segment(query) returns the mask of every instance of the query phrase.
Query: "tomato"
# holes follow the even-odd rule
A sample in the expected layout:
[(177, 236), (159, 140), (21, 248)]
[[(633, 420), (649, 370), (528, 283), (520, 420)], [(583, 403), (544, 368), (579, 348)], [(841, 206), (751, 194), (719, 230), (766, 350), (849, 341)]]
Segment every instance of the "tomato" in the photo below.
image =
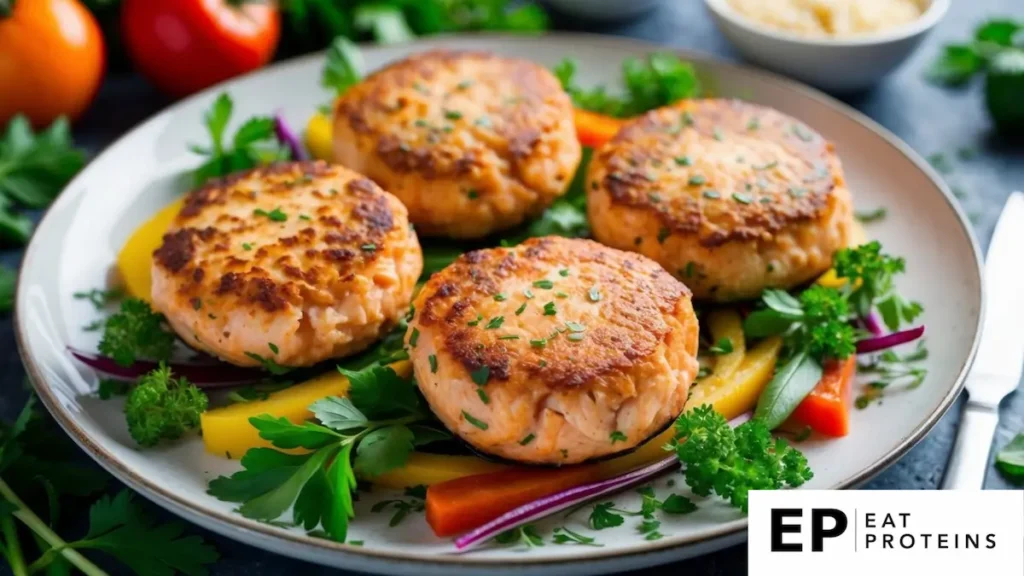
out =
[(180, 98), (227, 79), (261, 67), (272, 57), (280, 35), (280, 17), (275, 3), (241, 3), (236, 0), (123, 0), (121, 16), (122, 35), (128, 53), (137, 70), (164, 92)]
[(76, 119), (91, 103), (100, 85), (105, 65), (103, 38), (95, 18), (78, 0), (15, 0), (12, 8), (0, 1), (0, 128), (16, 114), (24, 113), (37, 128), (45, 126), (62, 114)]

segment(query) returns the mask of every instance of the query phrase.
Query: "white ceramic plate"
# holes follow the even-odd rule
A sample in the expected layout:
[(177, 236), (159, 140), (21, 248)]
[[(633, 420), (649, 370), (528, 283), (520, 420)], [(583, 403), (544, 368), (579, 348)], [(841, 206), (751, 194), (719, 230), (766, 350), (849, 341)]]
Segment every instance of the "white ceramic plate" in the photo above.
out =
[[(69, 186), (43, 219), (26, 253), (17, 294), (17, 330), (21, 353), (40, 398), (68, 433), (104, 467), (135, 490), (182, 517), (227, 536), (285, 555), (360, 571), (429, 575), (477, 571), (562, 574), (618, 571), (691, 557), (744, 539), (745, 517), (713, 500), (702, 504), (699, 513), (663, 520), (661, 540), (645, 541), (631, 520), (621, 527), (595, 533), (604, 547), (550, 545), (530, 550), (496, 547), (458, 556), (450, 554), (450, 543), (434, 537), (419, 513), (394, 528), (386, 527), (390, 514), (370, 513), (372, 502), (389, 495), (381, 490), (360, 500), (350, 539), (365, 541), (362, 547), (338, 544), (245, 519), (205, 493), (208, 479), (237, 470), (239, 464), (205, 453), (197, 436), (162, 448), (139, 451), (127, 434), (120, 402), (95, 399), (97, 375), (67, 357), (65, 345), (94, 350), (96, 335), (81, 329), (98, 316), (88, 303), (71, 298), (74, 291), (106, 285), (118, 249), (137, 225), (185, 190), (188, 171), (200, 162), (186, 150), (189, 142), (205, 142), (202, 115), (220, 90), (229, 90), (236, 104), (234, 120), (281, 109), (292, 124), (299, 127), (329, 95), (317, 85), (323, 58), (318, 55), (287, 62), (185, 100), (139, 126), (103, 152)], [(924, 304), (930, 351), (927, 383), (912, 392), (890, 394), (882, 404), (852, 412), (852, 434), (840, 440), (801, 443), (815, 473), (809, 488), (848, 488), (861, 484), (901, 456), (929, 430), (955, 399), (974, 354), (981, 310), (980, 254), (964, 217), (934, 172), (892, 134), (836, 101), (778, 77), (710, 60), (695, 54), (683, 54), (695, 63), (709, 88), (719, 95), (746, 98), (802, 119), (835, 142), (860, 209), (887, 206), (889, 217), (868, 229), (891, 252), (906, 256), (908, 271), (899, 289)], [(539, 38), (485, 36), (438, 39), (413, 44), (365, 49), (368, 69), (430, 47), (485, 49), (530, 59), (549, 66), (570, 55), (579, 59), (582, 84), (616, 83), (621, 59), (658, 49), (653, 46), (625, 40), (581, 35), (556, 35)], [(586, 512), (568, 520), (558, 517), (539, 526), (546, 533), (561, 523), (586, 533)], [(640, 501), (632, 491), (615, 499), (621, 506), (636, 509)]]

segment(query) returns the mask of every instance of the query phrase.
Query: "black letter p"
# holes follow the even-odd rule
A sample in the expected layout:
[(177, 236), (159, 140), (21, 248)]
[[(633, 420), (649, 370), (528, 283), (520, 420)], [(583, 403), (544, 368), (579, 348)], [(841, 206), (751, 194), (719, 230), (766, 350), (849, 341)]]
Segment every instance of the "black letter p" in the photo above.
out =
[[(844, 533), (848, 524), (847, 516), (841, 510), (835, 509), (812, 509), (812, 551), (817, 552), (823, 551), (823, 540), (826, 538), (832, 538), (837, 537)], [(824, 517), (832, 518), (835, 523), (834, 527), (828, 530), (824, 529)]]

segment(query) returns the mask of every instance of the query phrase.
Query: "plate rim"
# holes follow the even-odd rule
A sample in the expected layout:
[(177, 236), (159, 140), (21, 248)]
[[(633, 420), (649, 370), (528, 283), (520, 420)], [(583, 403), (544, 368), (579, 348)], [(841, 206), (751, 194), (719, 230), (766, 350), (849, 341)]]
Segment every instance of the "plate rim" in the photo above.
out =
[[(854, 488), (866, 482), (896, 462), (927, 435), (952, 406), (962, 390), (978, 349), (983, 318), (987, 304), (980, 246), (967, 217), (943, 179), (915, 150), (886, 128), (859, 111), (821, 91), (784, 76), (721, 58), (715, 55), (628, 37), (591, 33), (557, 31), (534, 36), (499, 33), (444, 34), (387, 46), (414, 50), (435, 47), (449, 41), (472, 39), (512, 42), (553, 40), (568, 42), (585, 49), (587, 44), (608, 47), (620, 46), (623, 50), (672, 52), (685, 59), (758, 77), (762, 81), (796, 92), (858, 123), (906, 158), (932, 182), (956, 216), (959, 225), (970, 246), (979, 289), (979, 311), (968, 354), (956, 375), (953, 386), (930, 415), (921, 422), (891, 450), (850, 478), (826, 489), (830, 490)], [(33, 234), (19, 268), (13, 324), (18, 352), (33, 388), (45, 407), (65, 432), (98, 464), (133, 490), (177, 515), (211, 520), (211, 525), (193, 521), (212, 531), (244, 543), (240, 535), (255, 532), (261, 536), (316, 552), (374, 562), (427, 564), (431, 568), (498, 568), (509, 565), (508, 560), (454, 554), (430, 556), (422, 554), (367, 548), (292, 533), (233, 514), (207, 509), (154, 484), (123, 466), (118, 459), (87, 436), (63, 409), (28, 352), (21, 308), (27, 290), (19, 270), (37, 259), (40, 251), (38, 235)], [(510, 565), (527, 567), (559, 566), (635, 557), (716, 541), (746, 530), (748, 519), (744, 517), (723, 524), (699, 536), (675, 536), (622, 549), (593, 550), (581, 557), (554, 558), (526, 557)], [(45, 211), (35, 229), (41, 229), (53, 211), (75, 200), (62, 192), (74, 188), (92, 164), (105, 158), (115, 144), (199, 99), (206, 98), (250, 77), (276, 74), (282, 69), (323, 57), (324, 50), (285, 60), (215, 85), (173, 103), (147, 118), (106, 146), (65, 186), (57, 200)], [(360, 43), (359, 48), (366, 50), (381, 46), (370, 43)], [(301, 558), (317, 562), (312, 556)]]

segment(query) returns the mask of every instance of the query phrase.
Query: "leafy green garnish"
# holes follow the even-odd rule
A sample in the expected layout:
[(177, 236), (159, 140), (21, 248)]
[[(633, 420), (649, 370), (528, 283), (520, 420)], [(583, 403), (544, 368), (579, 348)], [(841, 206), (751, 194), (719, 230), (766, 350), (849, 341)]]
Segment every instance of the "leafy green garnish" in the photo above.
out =
[(596, 538), (584, 536), (563, 526), (557, 527), (553, 530), (552, 539), (553, 543), (559, 545), (568, 544), (587, 545), (597, 547), (603, 547), (604, 544), (596, 543)]
[(773, 439), (767, 426), (756, 417), (734, 429), (730, 427), (727, 421), (708, 404), (681, 414), (675, 424), (676, 434), (670, 445), (684, 466), (684, 479), (695, 495), (708, 496), (713, 492), (743, 511), (747, 510), (749, 490), (772, 489), (799, 486), (814, 477), (804, 456), (782, 439)]
[(13, 309), (14, 302), (17, 285), (17, 272), (13, 269), (6, 266), (0, 265), (0, 313), (6, 313)]
[(53, 122), (46, 130), (34, 134), (26, 116), (18, 114), (8, 123), (0, 141), (0, 240), (20, 245), (27, 241), (32, 229), (32, 222), (27, 216), (10, 211), (16, 203), (29, 208), (44, 208), (52, 202), (72, 177), (80, 171), (85, 162), (85, 154), (73, 145), (67, 118), (62, 116)]
[(208, 493), (222, 500), (240, 503), (239, 512), (248, 518), (273, 522), (293, 506), (295, 520), (309, 532), (320, 526), (326, 537), (342, 542), (346, 539), (349, 520), (355, 515), (352, 503), (356, 483), (355, 470), (371, 478), (404, 465), (415, 446), (446, 438), (447, 434), (424, 424), (427, 414), (411, 381), (400, 378), (392, 369), (374, 364), (355, 372), (339, 368), (350, 380), (349, 398), (330, 397), (316, 402), (309, 408), (319, 422), (292, 423), (286, 419), (263, 415), (251, 418), (250, 423), (277, 449), (303, 448), (314, 451), (303, 455), (294, 455), (269, 448), (253, 448), (246, 453), (241, 462), (244, 469), (228, 477), (220, 477), (210, 482)]
[(536, 547), (540, 547), (544, 545), (543, 538), (534, 525), (527, 524), (506, 531), (499, 534), (495, 537), (495, 541), (500, 544), (510, 545), (523, 544), (529, 548)]
[(406, 488), (404, 492), (408, 499), (394, 499), (384, 500), (377, 503), (371, 508), (371, 512), (377, 513), (385, 510), (390, 507), (394, 511), (389, 523), (389, 527), (394, 527), (401, 523), (410, 513), (419, 512), (423, 512), (425, 508), (426, 487), (421, 485), (417, 487)]
[(877, 308), (889, 330), (897, 330), (902, 322), (912, 322), (924, 310), (919, 303), (906, 300), (895, 291), (893, 277), (905, 270), (905, 260), (881, 253), (881, 246), (879, 242), (873, 241), (858, 247), (839, 250), (834, 257), (834, 266), (837, 276), (848, 280), (851, 287), (848, 296), (850, 303), (861, 317), (868, 316), (873, 306)]
[(141, 446), (154, 446), (162, 440), (173, 440), (179, 438), (187, 431), (199, 427), (200, 415), (207, 409), (208, 399), (204, 393), (183, 378), (173, 379), (170, 368), (162, 364), (159, 368), (143, 376), (129, 393), (124, 407), (129, 433)]
[(996, 465), (1005, 476), (1011, 480), (1018, 483), (1024, 482), (1024, 433), (1018, 433), (1015, 438), (996, 454)]
[[(34, 399), (30, 400), (13, 424), (0, 423), (0, 526), (3, 530), (5, 551), (20, 550), (18, 555), (4, 554), (14, 574), (46, 573), (51, 574), (70, 574), (72, 567), (85, 574), (106, 574), (81, 553), (92, 550), (104, 552), (120, 561), (135, 573), (168, 576), (178, 573), (194, 576), (207, 575), (206, 566), (218, 560), (217, 552), (199, 537), (183, 535), (183, 523), (157, 525), (126, 489), (113, 496), (103, 496), (95, 500), (89, 511), (88, 531), (82, 538), (67, 542), (54, 532), (64, 496), (93, 496), (104, 489), (108, 477), (96, 468), (79, 466), (73, 457), (77, 450), (52, 424), (43, 420), (34, 409)], [(30, 549), (19, 542), (17, 521), (32, 531), (42, 553), (27, 566), (24, 552)], [(49, 522), (40, 518), (29, 504), (31, 500), (45, 502), (49, 512)]]
[(93, 305), (96, 310), (102, 310), (108, 305), (124, 297), (124, 291), (116, 288), (107, 290), (97, 289), (91, 289), (87, 291), (81, 291), (73, 293), (73, 298), (83, 300), (87, 300)]
[(923, 382), (927, 374), (927, 369), (916, 364), (928, 357), (928, 351), (922, 339), (914, 351), (902, 355), (892, 350), (885, 350), (868, 362), (858, 364), (857, 369), (858, 374), (869, 375), (872, 379), (868, 384), (864, 393), (856, 398), (855, 406), (860, 409), (866, 408), (871, 402), (881, 399), (886, 391), (896, 386), (909, 390), (919, 387)]
[(614, 507), (614, 502), (603, 502), (595, 505), (588, 519), (588, 524), (592, 529), (597, 530), (619, 526), (624, 523), (624, 518)]
[(130, 366), (138, 359), (147, 359), (155, 361), (166, 361), (170, 359), (175, 339), (174, 334), (164, 329), (165, 321), (163, 315), (153, 312), (149, 304), (140, 299), (130, 298), (122, 301), (119, 312), (108, 317), (103, 326), (103, 335), (98, 348), (100, 352), (122, 366)]
[(357, 46), (347, 38), (339, 35), (329, 46), (326, 53), (325, 64), (321, 74), (321, 85), (334, 91), (336, 96), (341, 95), (362, 79), (362, 71), (364, 66), (361, 52)]
[(233, 101), (227, 92), (222, 92), (204, 116), (204, 122), (210, 136), (210, 146), (190, 145), (190, 151), (208, 159), (193, 172), (194, 184), (200, 185), (213, 178), (248, 169), (278, 161), (290, 159), (290, 152), (286, 146), (282, 146), (275, 135), (272, 117), (260, 116), (249, 118), (238, 129), (229, 142), (226, 137), (226, 130), (233, 111)]
[(652, 109), (667, 105), (680, 100), (699, 96), (701, 91), (700, 82), (692, 65), (670, 52), (651, 53), (644, 58), (629, 58), (622, 62), (622, 77), (626, 92), (623, 96), (612, 95), (602, 86), (586, 90), (575, 85), (576, 61), (567, 58), (554, 68), (554, 72), (566, 91), (571, 96), (575, 107), (617, 117), (626, 117), (638, 115)]

